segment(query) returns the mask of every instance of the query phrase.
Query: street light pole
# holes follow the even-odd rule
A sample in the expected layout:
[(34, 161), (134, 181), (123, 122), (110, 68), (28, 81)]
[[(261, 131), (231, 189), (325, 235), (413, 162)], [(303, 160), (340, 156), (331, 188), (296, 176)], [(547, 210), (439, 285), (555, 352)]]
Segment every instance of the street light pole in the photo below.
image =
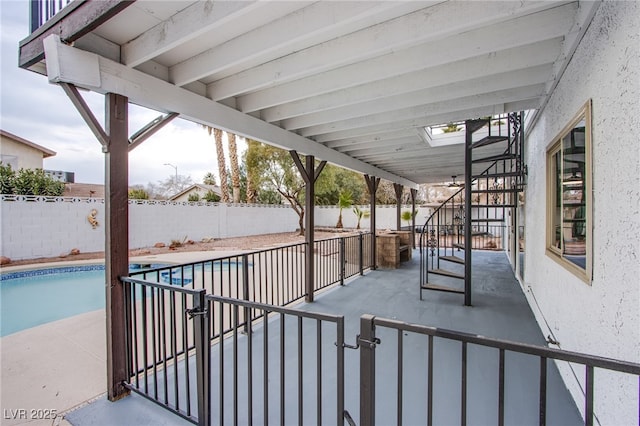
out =
[(175, 172), (175, 179), (174, 183), (177, 187), (178, 179), (178, 170), (177, 166), (170, 163), (164, 163), (165, 166), (169, 166), (173, 168), (174, 168)]

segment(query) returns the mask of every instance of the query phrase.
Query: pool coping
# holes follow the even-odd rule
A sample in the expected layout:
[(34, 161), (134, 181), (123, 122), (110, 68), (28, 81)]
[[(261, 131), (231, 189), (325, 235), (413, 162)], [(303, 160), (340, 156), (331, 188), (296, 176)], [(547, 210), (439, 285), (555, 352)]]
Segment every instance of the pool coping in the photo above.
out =
[[(200, 251), (169, 253), (165, 253), (154, 255), (134, 256), (129, 258), (129, 263), (164, 263), (178, 265), (184, 263), (196, 262), (201, 261), (220, 258), (251, 252), (253, 250), (235, 250), (231, 251)], [(105, 265), (105, 258), (95, 258), (97, 259), (73, 260), (67, 260), (56, 262), (49, 262), (12, 266), (4, 266), (0, 267), (0, 274), (6, 274), (16, 272), (30, 271), (44, 269), (54, 269), (78, 266)]]

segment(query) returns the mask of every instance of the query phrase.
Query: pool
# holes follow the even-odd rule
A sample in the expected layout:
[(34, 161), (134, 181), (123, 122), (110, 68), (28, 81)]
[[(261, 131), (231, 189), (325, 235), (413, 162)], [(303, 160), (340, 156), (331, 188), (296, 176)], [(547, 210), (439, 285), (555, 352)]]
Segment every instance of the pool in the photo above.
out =
[[(104, 308), (105, 304), (105, 265), (81, 265), (4, 273), (0, 275), (0, 338), (35, 326)], [(193, 280), (193, 270), (188, 268), (181, 272), (177, 269), (161, 271), (160, 282), (180, 286), (190, 285)], [(231, 262), (208, 264), (204, 267), (205, 271), (242, 267), (242, 263)], [(140, 272), (144, 269), (166, 267), (166, 264), (138, 264), (134, 263), (130, 265), (130, 272)], [(149, 275), (146, 279), (153, 281), (153, 277)]]
[[(105, 265), (83, 265), (4, 273), (0, 275), (0, 337), (4, 336), (39, 325), (84, 313), (104, 308), (105, 304)], [(141, 269), (132, 265), (132, 271)]]

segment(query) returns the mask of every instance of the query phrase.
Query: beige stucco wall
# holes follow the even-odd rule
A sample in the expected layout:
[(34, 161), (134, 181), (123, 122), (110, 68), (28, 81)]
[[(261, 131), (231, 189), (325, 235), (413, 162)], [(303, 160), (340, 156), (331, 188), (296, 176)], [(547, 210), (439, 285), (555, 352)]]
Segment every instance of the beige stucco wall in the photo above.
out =
[[(35, 148), (16, 142), (13, 140), (2, 135), (0, 135), (0, 153), (4, 162), (11, 164), (14, 170), (18, 170), (22, 168), (29, 169), (43, 168), (43, 152)], [(17, 157), (14, 160), (13, 157)]]

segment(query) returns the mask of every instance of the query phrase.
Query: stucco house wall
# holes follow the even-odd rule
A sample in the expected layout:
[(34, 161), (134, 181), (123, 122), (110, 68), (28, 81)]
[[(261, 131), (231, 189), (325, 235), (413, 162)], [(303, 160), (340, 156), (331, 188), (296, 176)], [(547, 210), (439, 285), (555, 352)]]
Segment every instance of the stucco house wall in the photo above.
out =
[(14, 170), (18, 170), (22, 168), (27, 169), (43, 169), (43, 159), (55, 155), (55, 152), (6, 131), (0, 129), (0, 149), (1, 161), (5, 164), (10, 164)]
[[(563, 76), (526, 140), (526, 160), (529, 170), (526, 198), (526, 273), (523, 287), (545, 336), (551, 335), (563, 349), (636, 362), (640, 362), (640, 151), (638, 131), (640, 126), (640, 6), (637, 2), (614, 1), (602, 3)], [(586, 284), (545, 253), (546, 177), (546, 152), (555, 137), (589, 99), (592, 100), (593, 268), (592, 283)], [(595, 391), (598, 396), (595, 412), (602, 424), (638, 424), (638, 381), (606, 373), (596, 373)], [(575, 367), (571, 370), (564, 362), (559, 368), (580, 409), (584, 409), (584, 369)]]
[(195, 194), (199, 196), (200, 200), (203, 200), (205, 195), (210, 191), (212, 191), (221, 197), (221, 191), (220, 187), (214, 185), (194, 184), (177, 194), (169, 198), (170, 201), (187, 202), (189, 201), (189, 196)]

